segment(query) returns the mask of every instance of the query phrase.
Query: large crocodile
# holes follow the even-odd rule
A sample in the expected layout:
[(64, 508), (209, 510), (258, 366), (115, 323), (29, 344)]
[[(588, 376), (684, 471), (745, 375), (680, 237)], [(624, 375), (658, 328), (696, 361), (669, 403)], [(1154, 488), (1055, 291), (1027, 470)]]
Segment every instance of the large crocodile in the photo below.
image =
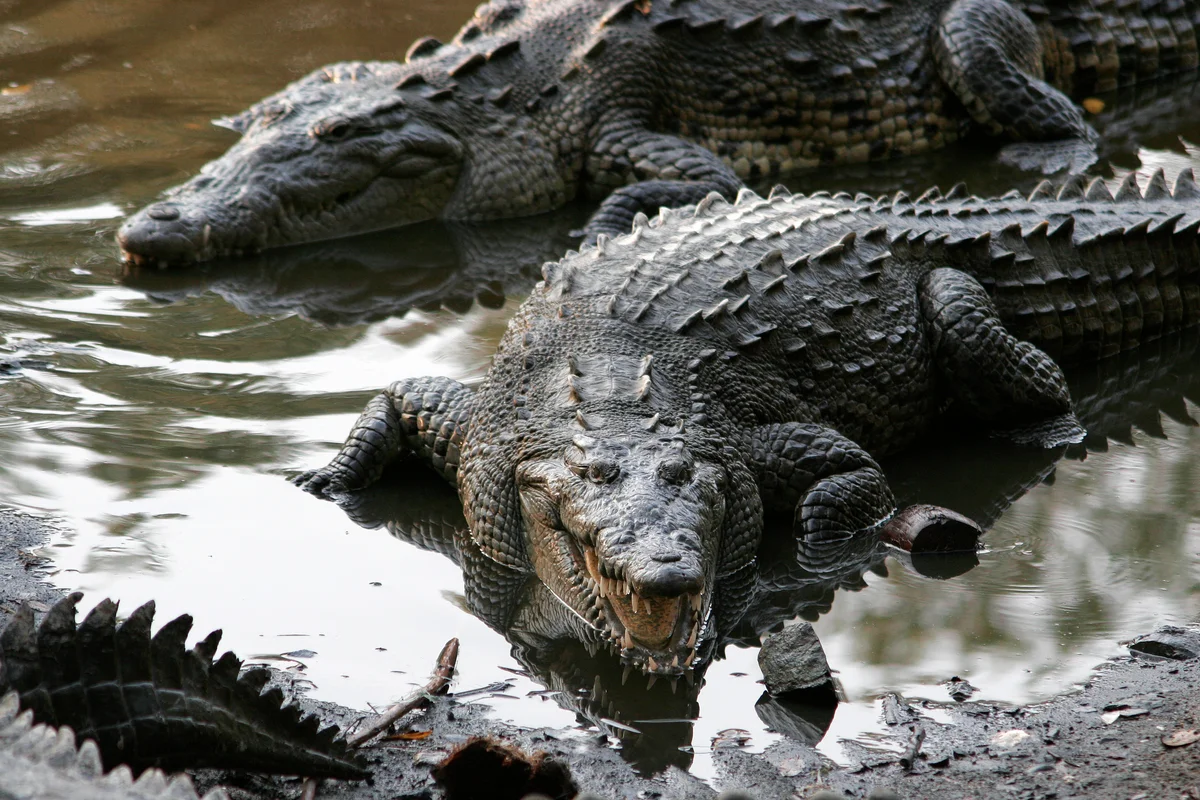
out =
[(677, 675), (693, 663), (717, 580), (751, 566), (767, 510), (793, 511), (797, 535), (813, 541), (836, 540), (882, 523), (894, 510), (891, 492), (871, 453), (896, 451), (932, 425), (947, 406), (1029, 441), (1052, 445), (1080, 438), (1063, 375), (1049, 354), (1078, 359), (1114, 353), (1195, 321), (1200, 307), (1200, 192), (1190, 172), (1180, 174), (1173, 196), (1160, 170), (1141, 193), (1132, 172), (1113, 198), (1103, 183), (1071, 179), (1056, 196), (1044, 182), (1031, 195), (982, 200), (957, 187), (944, 197), (934, 189), (916, 199), (776, 192), (764, 199), (744, 189), (732, 206), (714, 192), (694, 207), (635, 220), (634, 231), (546, 265), (542, 282), (513, 317), (485, 380), (475, 389), (446, 378), (402, 379), (370, 402), (333, 462), (296, 480), (318, 494), (359, 488), (374, 482), (388, 461), (405, 452), (425, 460), (457, 488), (474, 540), (487, 557), (514, 568), (532, 570), (579, 616), (603, 632), (628, 661), (651, 671)]
[[(728, 645), (758, 647), (762, 637), (790, 619), (815, 619), (829, 610), (838, 593), (864, 589), (867, 569), (885, 575), (887, 558), (925, 576), (947, 578), (977, 565), (975, 554), (908, 556), (887, 547), (876, 537), (857, 537), (841, 543), (835, 555), (813, 552), (804, 541), (793, 547), (786, 519), (768, 523), (754, 569), (735, 574), (715, 587), (713, 622), (715, 646), (699, 654), (691, 681), (639, 679), (601, 644), (604, 637), (559, 602), (535, 576), (504, 567), (480, 555), (468, 532), (458, 499), (432, 472), (413, 471), (398, 463), (370, 488), (338, 497), (339, 505), (356, 524), (369, 528), (383, 527), (400, 541), (445, 556), (461, 567), (466, 608), (510, 641), (514, 658), (566, 708), (622, 742), (621, 756), (647, 772), (657, 772), (670, 763), (689, 765), (698, 700), (709, 661)], [(987, 529), (1024, 493), (1050, 479), (1061, 458), (1079, 458), (1107, 448), (1108, 438), (1129, 443), (1132, 424), (1165, 438), (1159, 414), (1195, 426), (1186, 408), (1188, 398), (1200, 398), (1200, 378), (1189, 369), (1200, 349), (1200, 330), (1150, 342), (1134, 351), (1068, 369), (1067, 375), (1076, 412), (1089, 431), (1085, 442), (1056, 450), (1022, 447), (981, 434), (946, 437), (944, 428), (882, 464), (903, 503), (949, 503)], [(830, 723), (816, 707), (786, 725), (786, 717), (772, 716), (770, 727), (795, 734)], [(755, 707), (761, 716), (781, 708), (764, 699)], [(643, 725), (646, 719), (673, 720)]]
[(243, 136), (225, 155), (124, 223), (117, 237), (129, 260), (156, 263), (189, 261), (391, 227), (426, 219), (483, 219), (529, 214), (556, 207), (577, 196), (607, 197), (586, 231), (624, 233), (637, 211), (693, 203), (714, 189), (730, 197), (744, 181), (777, 179), (817, 165), (863, 162), (935, 149), (973, 129), (1023, 142), (1019, 158), (1049, 169), (1091, 160), (1093, 131), (1070, 99), (1197, 67), (1198, 4), (1192, 0), (1086, 0), (1049, 4), (1019, 0), (770, 0), (503, 0), (483, 6), (449, 45), (425, 38), (410, 47), (406, 62), (339, 63), (320, 70), (222, 123)]

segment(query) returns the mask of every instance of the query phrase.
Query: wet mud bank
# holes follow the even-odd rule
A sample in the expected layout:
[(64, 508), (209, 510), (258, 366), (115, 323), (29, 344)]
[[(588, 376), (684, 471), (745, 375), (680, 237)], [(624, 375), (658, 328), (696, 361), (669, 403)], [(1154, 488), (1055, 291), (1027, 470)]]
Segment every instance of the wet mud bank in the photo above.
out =
[[(728, 790), (729, 797), (782, 798), (1041, 798), (1096, 797), (1200, 799), (1200, 625), (1171, 634), (1152, 633), (1126, 655), (1101, 664), (1085, 687), (1037, 705), (1010, 706), (987, 702), (935, 703), (888, 695), (882, 704), (886, 733), (870, 746), (843, 741), (844, 765), (837, 765), (809, 746), (785, 737), (758, 754), (740, 748), (734, 739), (714, 749), (715, 778), (710, 785), (674, 766), (655, 776), (640, 775), (621, 757), (612, 740), (591, 730), (521, 728), (498, 721), (492, 708), (452, 695), (436, 699), (428, 710), (405, 717), (399, 730), (410, 738), (387, 737), (363, 750), (375, 776), (364, 783), (322, 782), (318, 798), (442, 798), (433, 769), (458, 747), (476, 736), (493, 736), (528, 753), (540, 752), (566, 766), (584, 794), (601, 798), (707, 798)], [(0, 509), (0, 628), (26, 600), (40, 613), (66, 593), (44, 582), (46, 563), (38, 554), (54, 530), (43, 520)], [(196, 776), (201, 789), (223, 784), (234, 798), (300, 797), (303, 787), (301, 780), (207, 771)], [(347, 729), (371, 714), (305, 697), (306, 680), (292, 673), (273, 670), (274, 682), (305, 709)], [(89, 608), (102, 598), (88, 597), (82, 607)]]

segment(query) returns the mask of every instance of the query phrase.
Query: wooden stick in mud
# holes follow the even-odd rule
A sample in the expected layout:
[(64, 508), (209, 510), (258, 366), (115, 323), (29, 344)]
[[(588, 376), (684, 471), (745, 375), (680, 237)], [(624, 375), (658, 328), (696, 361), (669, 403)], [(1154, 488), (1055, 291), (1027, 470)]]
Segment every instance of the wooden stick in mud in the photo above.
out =
[[(447, 689), (455, 671), (459, 650), (459, 642), (456, 637), (448, 641), (439, 654), (433, 674), (427, 684), (391, 706), (364, 729), (347, 740), (348, 747), (357, 750), (407, 714), (427, 704), (435, 695), (443, 693)], [(315, 800), (320, 779), (307, 777), (300, 800)]]
[(453, 676), (459, 651), (459, 641), (455, 638), (447, 642), (439, 655), (432, 677), (428, 683), (388, 709), (373, 722), (348, 740), (349, 747), (358, 748), (362, 746), (410, 712), (426, 704), (433, 696), (443, 692), (448, 686)]

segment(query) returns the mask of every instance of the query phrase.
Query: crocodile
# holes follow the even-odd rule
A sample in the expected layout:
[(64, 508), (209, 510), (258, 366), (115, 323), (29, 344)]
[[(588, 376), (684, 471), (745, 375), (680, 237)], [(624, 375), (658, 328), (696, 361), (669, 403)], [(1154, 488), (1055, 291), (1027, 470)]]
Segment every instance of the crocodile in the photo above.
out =
[(980, 200), (961, 187), (911, 196), (794, 195), (779, 187), (766, 199), (744, 188), (732, 204), (715, 191), (693, 207), (636, 218), (632, 231), (546, 264), (541, 282), (512, 318), (484, 381), (474, 388), (444, 377), (398, 380), (370, 401), (332, 462), (293, 479), (309, 492), (328, 495), (368, 486), (400, 454), (424, 460), (457, 488), (473, 539), (488, 559), (535, 574), (630, 663), (652, 673), (678, 675), (693, 666), (718, 579), (751, 567), (767, 513), (791, 513), (798, 538), (835, 542), (884, 523), (894, 512), (892, 493), (874, 457), (903, 449), (951, 409), (1021, 441), (1055, 447), (1083, 437), (1057, 357), (1068, 361), (1101, 358), (1194, 323), (1200, 307), (1200, 191), (1190, 170), (1179, 174), (1173, 194), (1160, 170), (1141, 191), (1132, 172), (1113, 195), (1102, 181), (1073, 177), (1056, 193), (1047, 181), (1030, 193)]
[(75, 732), (68, 725), (60, 728), (34, 724), (32, 711), (21, 712), (17, 692), (0, 695), (0, 795), (9, 800), (229, 800), (228, 794), (221, 788), (210, 790), (201, 799), (187, 776), (168, 777), (158, 769), (146, 770), (135, 783), (128, 767), (119, 767), (106, 775), (94, 741), (87, 740), (77, 747)]
[[(714, 622), (716, 646), (698, 655), (691, 680), (635, 676), (603, 644), (600, 635), (557, 600), (537, 578), (482, 557), (468, 532), (458, 499), (432, 472), (414, 471), (400, 461), (370, 488), (338, 497), (338, 504), (353, 523), (368, 529), (382, 528), (404, 544), (443, 555), (461, 568), (467, 610), (509, 641), (513, 657), (560, 705), (621, 742), (621, 756), (648, 774), (657, 773), (672, 763), (685, 769), (691, 762), (694, 729), (706, 668), (728, 645), (752, 649), (781, 624), (798, 618), (813, 621), (829, 611), (838, 593), (866, 588), (865, 572), (886, 575), (891, 564), (927, 577), (949, 578), (979, 564), (974, 553), (912, 557), (884, 545), (879, 537), (856, 537), (840, 543), (836, 553), (813, 553), (803, 540), (793, 545), (788, 520), (769, 521), (748, 583), (744, 572), (729, 577), (742, 586), (718, 585)], [(1108, 441), (1130, 442), (1133, 424), (1154, 436), (1165, 437), (1159, 414), (1191, 426), (1198, 424), (1187, 410), (1187, 399), (1200, 398), (1200, 380), (1190, 369), (1200, 346), (1200, 329), (1181, 334), (1168, 336), (1115, 357), (1073, 366), (1066, 372), (1076, 413), (1089, 432), (1084, 442), (1056, 450), (1022, 447), (978, 433), (947, 437), (942, 427), (920, 444), (882, 463), (902, 503), (949, 503), (988, 530), (1023, 494), (1051, 479), (1062, 459), (1079, 459), (1108, 449)], [(787, 724), (789, 708), (763, 700), (754, 708), (773, 729), (796, 735), (830, 723), (815, 707)], [(647, 725), (639, 720), (674, 720)], [(739, 596), (750, 598), (747, 602), (728, 602)]]
[(448, 45), (423, 37), (408, 50), (405, 62), (345, 62), (326, 66), (234, 116), (216, 122), (243, 136), (228, 152), (124, 222), (116, 238), (128, 261), (163, 266), (394, 227), (422, 220), (503, 218), (545, 211), (582, 196), (602, 201), (584, 233), (625, 233), (637, 212), (696, 202), (715, 189), (730, 198), (745, 181), (770, 183), (811, 167), (872, 161), (934, 150), (973, 130), (1017, 141), (1009, 155), (1023, 166), (1078, 169), (1094, 159), (1094, 132), (1069, 96), (1081, 97), (1196, 68), (1199, 6), (1194, 0), (1081, 0), (1050, 4), (1017, 0), (769, 0), (503, 0), (483, 5)]
[[(350, 754), (335, 725), (320, 730), (319, 720), (292, 705), (281, 708), (283, 693), (277, 688), (261, 691), (269, 679), (268, 669), (241, 670), (242, 662), (230, 652), (213, 661), (222, 633), (216, 630), (188, 650), (184, 645), (193, 621), (185, 614), (164, 625), (151, 637), (155, 607), (152, 601), (135, 610), (118, 626), (116, 602), (101, 601), (77, 627), (74, 619), (81, 593), (75, 592), (55, 603), (36, 626), (31, 606), (25, 603), (0, 634), (0, 798), (182, 798), (196, 796), (186, 776), (167, 781), (163, 771), (208, 767), (362, 780), (370, 774), (362, 762)], [(88, 741), (76, 751), (75, 738)], [(210, 793), (205, 800), (224, 796)]]

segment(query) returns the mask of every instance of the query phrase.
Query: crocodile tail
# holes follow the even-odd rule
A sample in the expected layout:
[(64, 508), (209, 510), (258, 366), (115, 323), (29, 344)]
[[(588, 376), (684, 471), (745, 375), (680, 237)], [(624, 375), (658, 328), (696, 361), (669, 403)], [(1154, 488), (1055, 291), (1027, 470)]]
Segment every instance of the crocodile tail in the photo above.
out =
[(74, 592), (53, 606), (37, 627), (30, 606), (24, 606), (0, 634), (0, 692), (14, 690), (39, 724), (72, 727), (80, 738), (94, 739), (108, 769), (124, 763), (137, 773), (152, 766), (171, 771), (185, 768), (208, 767), (350, 779), (366, 778), (366, 768), (350, 755), (335, 726), (321, 730), (318, 718), (303, 717), (295, 704), (281, 708), (284, 693), (276, 687), (262, 693), (270, 672), (260, 668), (241, 673), (242, 662), (229, 651), (213, 662), (222, 632), (214, 631), (188, 651), (184, 646), (193, 621), (186, 614), (166, 624), (152, 637), (153, 601), (138, 608), (119, 626), (116, 620), (117, 604), (107, 599), (98, 604), (80, 625), (75, 624), (76, 606), (83, 594)]
[(200, 798), (188, 776), (182, 775), (169, 778), (158, 769), (146, 770), (136, 782), (128, 767), (120, 767), (105, 775), (95, 742), (88, 740), (77, 746), (74, 732), (68, 727), (56, 728), (34, 724), (32, 712), (21, 712), (18, 693), (9, 692), (0, 697), (0, 797), (29, 797), (32, 789), (38, 798), (69, 800), (230, 800), (224, 789), (213, 789)]

